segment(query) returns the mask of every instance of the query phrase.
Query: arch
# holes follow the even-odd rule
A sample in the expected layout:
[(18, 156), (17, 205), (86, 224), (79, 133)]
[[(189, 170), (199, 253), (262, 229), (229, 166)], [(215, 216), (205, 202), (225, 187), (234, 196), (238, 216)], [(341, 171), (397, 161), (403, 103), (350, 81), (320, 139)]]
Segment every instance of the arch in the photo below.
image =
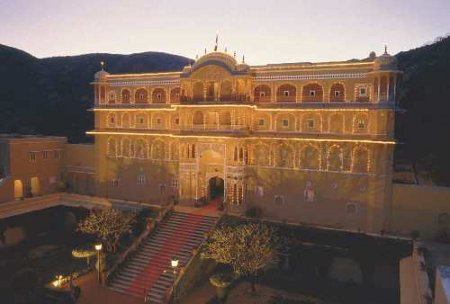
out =
[(302, 115), (301, 127), (301, 131), (307, 133), (309, 132), (314, 133), (321, 132), (322, 130), (322, 117), (320, 113), (310, 113)]
[(353, 120), (353, 133), (364, 134), (368, 132), (368, 122), (369, 124), (368, 114), (366, 113), (358, 113), (354, 115)]
[(179, 103), (180, 101), (181, 90), (180, 87), (176, 87), (170, 91), (170, 103)]
[(260, 144), (255, 145), (255, 146), (253, 150), (254, 155), (253, 156), (253, 161), (255, 165), (266, 166), (270, 166), (270, 148), (265, 144), (260, 143)]
[(295, 115), (286, 113), (276, 114), (276, 129), (279, 131), (295, 131)]
[(323, 88), (320, 84), (316, 83), (309, 83), (304, 86), (302, 90), (302, 101), (305, 102), (322, 102), (323, 100)]
[(341, 83), (333, 83), (330, 89), (330, 102), (344, 102), (345, 100), (345, 88), (343, 84)]
[(17, 199), (22, 199), (24, 197), (23, 184), (21, 180), (14, 180), (14, 198)]
[(135, 127), (138, 128), (147, 128), (148, 124), (148, 119), (146, 114), (141, 112), (136, 114), (135, 115)]
[(197, 125), (196, 126), (200, 125), (204, 125), (204, 116), (202, 111), (195, 111), (193, 117), (193, 125)]
[(254, 101), (257, 102), (270, 102), (271, 100), (271, 89), (268, 85), (262, 84), (257, 86), (256, 86), (254, 90)]
[(174, 114), (172, 115), (171, 116), (171, 121), (170, 119), (171, 124), (171, 128), (175, 128), (176, 129), (180, 128), (180, 119), (178, 114)]
[(152, 95), (152, 103), (166, 103), (166, 93), (164, 89), (160, 88), (157, 88), (153, 90)]
[(148, 91), (146, 89), (142, 88), (136, 90), (135, 95), (135, 103), (148, 103)]
[(293, 165), (293, 150), (289, 145), (285, 144), (282, 144), (277, 147), (276, 160), (276, 166), (279, 167), (292, 167)]
[(196, 101), (204, 101), (204, 87), (203, 82), (195, 82), (193, 86), (193, 100)]
[(132, 152), (132, 150), (131, 145), (132, 147), (131, 141), (129, 138), (125, 137), (126, 138), (122, 138), (121, 145), (121, 154), (123, 157), (127, 157), (129, 158), (133, 157)]
[(232, 97), (232, 85), (231, 81), (227, 80), (224, 81), (220, 83), (220, 101), (231, 101)]
[(107, 141), (107, 155), (110, 157), (116, 157), (117, 155), (117, 140), (113, 137), (109, 137)]
[(123, 113), (121, 119), (121, 127), (123, 128), (127, 128), (131, 127), (129, 114), (127, 113)]
[(380, 85), (379, 83), (380, 88), (379, 89), (380, 93), (379, 100), (382, 101), (387, 101), (387, 96), (388, 90), (387, 92), (388, 84), (388, 80), (386, 76), (382, 76), (380, 80)]
[(328, 150), (327, 157), (327, 170), (330, 171), (343, 171), (343, 150), (340, 146), (336, 145), (332, 145)]
[(208, 196), (209, 200), (219, 199), (223, 197), (224, 195), (224, 181), (221, 177), (215, 176), (211, 178), (210, 178), (208, 182)]
[(152, 118), (152, 128), (155, 129), (164, 129), (165, 127), (165, 117), (163, 115), (159, 114), (154, 114)]
[(108, 96), (108, 103), (111, 104), (115, 104), (116, 100), (116, 95), (114, 91), (109, 91)]
[(40, 194), (40, 184), (39, 177), (33, 177), (30, 179), (31, 193), (34, 197), (35, 196)]
[[(355, 86), (355, 90), (354, 95), (355, 93), (356, 99), (355, 97), (356, 102), (369, 102), (370, 100), (371, 93), (371, 89), (369, 85), (367, 84), (359, 84)], [(376, 84), (378, 87), (378, 82), (376, 79)]]
[(179, 158), (179, 146), (178, 142), (174, 142), (170, 143), (170, 159), (173, 160), (178, 160)]
[(155, 140), (152, 145), (151, 148), (151, 158), (155, 160), (164, 160), (165, 158), (165, 148), (164, 143), (160, 140)]
[(148, 144), (146, 140), (142, 139), (138, 139), (136, 142), (136, 146), (135, 151), (136, 158), (142, 159), (146, 159), (148, 156)]
[(352, 154), (352, 172), (364, 173), (368, 173), (370, 170), (370, 153), (369, 149), (363, 146), (359, 145), (353, 149)]
[(105, 102), (106, 94), (106, 90), (104, 86), (101, 86), (100, 89), (100, 102), (103, 103)]
[(343, 114), (337, 113), (333, 113), (329, 118), (329, 132), (332, 133), (343, 133), (344, 131), (344, 118)]
[(114, 112), (110, 112), (109, 114), (108, 112), (106, 124), (108, 128), (112, 128), (116, 127), (117, 121), (116, 113)]
[(253, 121), (253, 126), (255, 130), (269, 130), (271, 126), (270, 122), (271, 118), (271, 117), (269, 114), (260, 112), (260, 113), (255, 114)]
[(284, 84), (280, 86), (279, 86), (277, 90), (277, 102), (295, 102), (296, 100), (296, 88), (294, 85), (288, 84)]
[(300, 168), (304, 169), (315, 170), (319, 170), (321, 161), (320, 160), (320, 150), (316, 147), (311, 145), (307, 145), (301, 149), (300, 154), (299, 164)]
[(121, 102), (124, 104), (128, 104), (131, 102), (130, 98), (131, 100), (131, 95), (130, 90), (126, 89), (123, 89), (121, 93)]

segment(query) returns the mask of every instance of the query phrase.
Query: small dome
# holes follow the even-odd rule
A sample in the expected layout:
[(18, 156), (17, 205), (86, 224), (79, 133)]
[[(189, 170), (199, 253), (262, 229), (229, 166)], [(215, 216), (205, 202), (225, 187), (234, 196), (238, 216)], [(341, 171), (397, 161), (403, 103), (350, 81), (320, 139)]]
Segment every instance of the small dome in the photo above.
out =
[(108, 72), (107, 72), (102, 69), (103, 70), (99, 70), (101, 71), (96, 72), (94, 76), (95, 80), (105, 80), (106, 78), (109, 74)]
[(236, 70), (240, 72), (243, 71), (247, 71), (249, 69), (249, 65), (245, 63), (240, 63), (236, 65)]
[(385, 53), (375, 59), (375, 69), (380, 70), (396, 70), (397, 68), (398, 61), (397, 61), (396, 57), (392, 56), (385, 51)]

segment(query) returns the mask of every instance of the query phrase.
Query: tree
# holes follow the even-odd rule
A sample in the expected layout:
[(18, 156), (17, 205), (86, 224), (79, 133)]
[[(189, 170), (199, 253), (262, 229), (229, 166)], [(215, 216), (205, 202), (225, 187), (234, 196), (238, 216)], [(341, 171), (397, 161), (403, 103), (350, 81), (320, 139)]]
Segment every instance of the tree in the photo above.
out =
[(279, 248), (279, 240), (275, 229), (266, 225), (260, 224), (242, 224), (234, 227), (228, 226), (221, 227), (215, 230), (205, 245), (202, 255), (205, 258), (210, 258), (219, 263), (228, 264), (232, 269), (236, 276), (252, 276), (252, 291), (254, 292), (256, 288), (256, 280), (258, 271), (259, 271), (276, 261)]
[(119, 210), (111, 208), (112, 209), (96, 210), (92, 211), (83, 221), (78, 224), (78, 230), (84, 233), (97, 236), (106, 246), (106, 250), (109, 252), (116, 252), (118, 243), (122, 235), (127, 233), (131, 233), (132, 226), (136, 221), (136, 215), (134, 212), (128, 213), (124, 213)]

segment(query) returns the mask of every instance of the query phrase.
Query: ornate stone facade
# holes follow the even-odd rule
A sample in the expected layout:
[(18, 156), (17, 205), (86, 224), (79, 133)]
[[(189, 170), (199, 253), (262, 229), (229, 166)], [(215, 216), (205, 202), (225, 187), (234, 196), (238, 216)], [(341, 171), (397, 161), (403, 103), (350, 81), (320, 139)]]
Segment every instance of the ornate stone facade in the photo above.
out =
[(180, 72), (166, 73), (112, 75), (102, 70), (96, 74), (93, 84), (95, 91), (95, 130), (87, 133), (95, 135), (97, 184), (98, 195), (139, 201), (162, 202), (175, 196), (181, 203), (211, 197), (212, 180), (223, 180), (225, 203), (233, 210), (244, 210), (250, 206), (261, 207), (263, 216), (284, 220), (335, 227), (373, 231), (388, 230), (391, 221), (393, 133), (396, 102), (396, 89), (400, 73), (397, 69), (395, 59), (386, 53), (379, 57), (372, 55), (366, 60), (342, 62), (273, 64), (262, 66), (250, 66), (226, 53), (213, 52), (203, 56)]

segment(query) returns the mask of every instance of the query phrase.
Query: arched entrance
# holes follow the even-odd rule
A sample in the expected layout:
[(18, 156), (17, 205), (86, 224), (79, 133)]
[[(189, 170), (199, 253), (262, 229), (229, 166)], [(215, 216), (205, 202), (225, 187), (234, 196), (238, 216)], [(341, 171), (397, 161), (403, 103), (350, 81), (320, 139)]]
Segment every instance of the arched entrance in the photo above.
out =
[(22, 199), (23, 197), (23, 184), (21, 180), (15, 180), (14, 183), (14, 198), (17, 199)]
[(221, 178), (217, 176), (210, 178), (208, 185), (208, 192), (209, 200), (222, 199), (224, 195), (224, 180)]
[(33, 196), (41, 194), (40, 193), (40, 187), (39, 178), (37, 177), (32, 177), (31, 180), (31, 192)]

